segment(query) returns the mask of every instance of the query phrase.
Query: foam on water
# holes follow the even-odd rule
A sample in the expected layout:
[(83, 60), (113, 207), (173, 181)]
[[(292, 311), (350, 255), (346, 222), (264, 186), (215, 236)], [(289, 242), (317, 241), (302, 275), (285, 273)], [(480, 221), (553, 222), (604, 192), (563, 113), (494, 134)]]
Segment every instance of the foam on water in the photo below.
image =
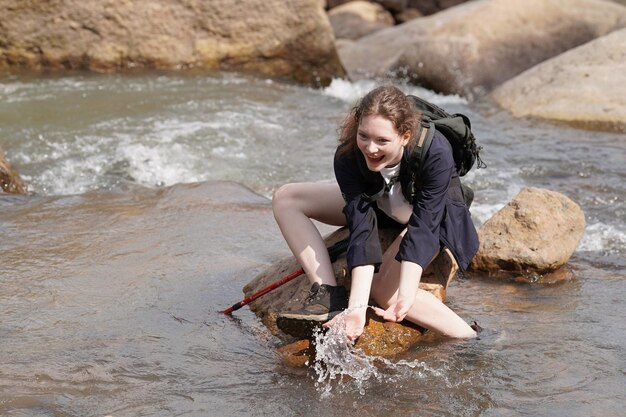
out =
[(128, 170), (133, 179), (140, 184), (158, 186), (166, 186), (181, 182), (196, 182), (204, 179), (193, 170), (195, 155), (187, 146), (177, 143), (171, 145), (151, 147), (141, 144), (131, 144), (119, 149), (123, 159), (127, 161), (129, 165)]
[[(342, 79), (333, 79), (328, 87), (323, 89), (323, 93), (330, 96), (351, 104), (355, 102), (375, 87), (388, 84), (375, 80), (366, 80), (350, 81)], [(441, 106), (448, 105), (467, 105), (467, 100), (457, 95), (446, 95), (438, 94), (430, 90), (403, 82), (403, 83), (394, 82), (406, 93), (415, 95)]]
[(585, 233), (578, 248), (578, 251), (602, 251), (611, 254), (617, 254), (624, 251), (626, 247), (626, 231), (615, 226), (608, 225), (600, 222), (586, 226)]

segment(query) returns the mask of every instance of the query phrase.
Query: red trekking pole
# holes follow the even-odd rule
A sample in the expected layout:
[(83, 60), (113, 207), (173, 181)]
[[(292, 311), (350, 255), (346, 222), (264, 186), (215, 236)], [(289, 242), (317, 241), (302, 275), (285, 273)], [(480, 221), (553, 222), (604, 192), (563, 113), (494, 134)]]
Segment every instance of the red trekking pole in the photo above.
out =
[[(297, 277), (304, 273), (304, 270), (301, 268), (277, 281), (267, 286), (255, 293), (236, 303), (222, 312), (225, 314), (230, 314), (234, 311), (248, 304), (254, 300), (275, 289)], [(348, 243), (348, 239), (345, 239), (336, 243), (327, 249), (328, 251), (331, 262), (335, 262), (338, 257), (346, 250)]]

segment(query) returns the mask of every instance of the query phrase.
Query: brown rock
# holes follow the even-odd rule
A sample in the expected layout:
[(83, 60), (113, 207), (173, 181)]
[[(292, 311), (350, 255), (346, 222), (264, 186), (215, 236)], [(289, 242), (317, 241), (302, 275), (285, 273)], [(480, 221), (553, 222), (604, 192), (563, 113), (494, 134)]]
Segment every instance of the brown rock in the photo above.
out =
[(574, 280), (576, 278), (574, 272), (566, 265), (554, 271), (543, 274), (531, 271), (514, 277), (513, 281), (520, 283), (527, 284), (559, 284), (565, 282)]
[(0, 189), (6, 193), (17, 194), (26, 194), (27, 188), (18, 174), (5, 159), (5, 155), (0, 148)]
[(360, 349), (367, 355), (371, 356), (392, 357), (396, 355), (407, 351), (419, 341), (423, 333), (418, 327), (408, 323), (404, 323), (386, 322), (370, 311), (368, 311), (366, 326), (364, 332), (357, 340), (355, 347)]
[(491, 95), (498, 103), (517, 117), (533, 117), (568, 123), (578, 127), (626, 132), (626, 29), (621, 29), (569, 51), (536, 66), (498, 87)]
[(341, 39), (357, 39), (366, 35), (387, 27), (393, 26), (394, 22), (393, 16), (381, 6), (378, 4), (365, 1), (354, 1), (339, 6), (329, 11), (328, 16), (336, 38)]
[[(257, 315), (273, 334), (284, 337), (276, 326), (276, 319), (278, 312), (300, 304), (306, 297), (310, 288), (309, 282), (305, 275), (292, 280), (250, 303), (250, 309)], [(447, 286), (457, 272), (458, 267), (448, 251), (444, 251), (437, 257), (425, 272), (420, 283), (420, 288), (430, 292), (443, 301), (445, 296)], [(248, 296), (300, 268), (293, 257), (289, 257), (278, 262), (254, 279), (244, 287), (244, 294)], [(334, 263), (335, 274), (339, 283), (350, 289), (350, 277), (347, 272), (345, 254)], [(347, 237), (348, 233), (347, 229), (342, 228), (328, 236), (325, 240), (328, 247)], [(393, 231), (381, 230), (380, 237), (383, 250), (395, 239), (396, 235)]]
[(435, 14), (371, 34), (339, 50), (342, 62), (352, 79), (401, 73), (406, 73), (414, 82), (439, 92), (460, 94), (470, 97), (484, 94), (508, 79), (543, 61), (598, 37), (626, 26), (626, 8), (617, 4), (600, 0), (493, 0), (489, 1), (471, 1)]
[(585, 226), (584, 214), (578, 205), (568, 198), (556, 192), (537, 188), (525, 188), (510, 202), (485, 223), (479, 231), (480, 247), (471, 264), (471, 269), (495, 272), (502, 271), (509, 271), (528, 274), (530, 272), (542, 273), (554, 271), (566, 263), (576, 248), (583, 235)]
[(257, 72), (271, 76), (286, 77), (302, 82), (327, 84), (333, 78), (344, 74), (335, 49), (333, 34), (321, 2), (317, 0), (243, 0), (235, 2), (228, 0), (196, 1), (188, 0), (161, 0), (145, 1), (113, 0), (0, 0), (2, 13), (0, 25), (0, 69), (21, 68), (44, 70), (82, 69), (98, 71), (111, 71), (134, 68), (179, 69), (194, 67), (204, 69), (233, 69)]
[(303, 367), (309, 364), (311, 364), (315, 356), (315, 350), (310, 340), (306, 339), (304, 340), (300, 340), (282, 346), (278, 348), (278, 352), (286, 365), (292, 367)]
[[(423, 330), (410, 323), (402, 323), (386, 322), (368, 310), (366, 326), (363, 333), (356, 342), (355, 346), (368, 356), (393, 357), (408, 350), (423, 338)], [(309, 365), (314, 362), (316, 352), (314, 342), (306, 339), (289, 343), (278, 348), (279, 353), (284, 363), (288, 366), (297, 368)]]
[[(400, 353), (405, 352), (417, 343), (423, 335), (423, 330), (410, 322), (395, 323), (384, 321), (368, 309), (366, 326), (363, 333), (354, 345), (366, 354), (371, 356), (392, 357)], [(305, 278), (299, 278), (300, 282), (296, 283), (290, 282), (258, 299), (249, 306), (262, 320), (272, 334), (282, 336), (282, 332), (276, 327), (276, 320), (278, 312), (291, 302), (298, 303), (305, 297), (310, 286)], [(445, 300), (447, 286), (458, 272), (458, 267), (448, 249), (436, 258), (426, 270), (420, 283), (420, 288), (430, 292), (441, 300)], [(315, 357), (315, 348), (309, 340), (300, 340), (286, 344), (279, 348), (279, 354), (286, 365), (293, 367), (302, 367), (312, 363)], [(259, 276), (245, 287), (244, 291), (247, 296), (259, 290), (269, 283), (264, 280), (269, 274), (265, 273)], [(338, 281), (349, 287), (349, 280), (345, 267), (345, 257), (334, 264)], [(348, 235), (346, 229), (341, 229), (326, 239), (328, 246)], [(383, 232), (381, 233), (383, 248), (387, 247), (395, 237), (392, 233)], [(292, 259), (287, 259), (279, 264), (284, 264), (288, 261), (290, 270), (296, 268)], [(289, 285), (295, 287), (286, 291), (280, 289)], [(283, 272), (289, 270), (280, 266), (279, 270)], [(296, 297), (292, 301), (289, 297)]]

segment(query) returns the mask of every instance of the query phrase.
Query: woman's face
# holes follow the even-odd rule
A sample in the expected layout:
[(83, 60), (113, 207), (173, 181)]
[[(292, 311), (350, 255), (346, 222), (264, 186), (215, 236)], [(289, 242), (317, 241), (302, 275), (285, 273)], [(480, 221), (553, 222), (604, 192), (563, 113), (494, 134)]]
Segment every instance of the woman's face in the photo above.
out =
[(399, 135), (391, 121), (381, 116), (375, 115), (369, 115), (363, 117), (360, 122), (357, 133), (357, 145), (364, 156), (369, 170), (377, 172), (386, 167), (391, 167), (399, 163), (402, 158), (404, 147), (408, 142), (410, 138), (410, 132), (406, 132), (403, 136)]

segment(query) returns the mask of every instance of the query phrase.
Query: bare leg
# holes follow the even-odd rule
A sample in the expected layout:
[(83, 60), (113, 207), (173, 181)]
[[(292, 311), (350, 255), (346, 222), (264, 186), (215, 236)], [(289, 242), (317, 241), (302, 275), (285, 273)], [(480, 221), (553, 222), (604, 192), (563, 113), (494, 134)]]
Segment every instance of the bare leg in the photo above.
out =
[(316, 281), (320, 284), (337, 285), (334, 273), (324, 241), (311, 219), (332, 225), (341, 226), (346, 225), (346, 220), (342, 211), (345, 204), (338, 185), (331, 183), (295, 183), (282, 186), (275, 192), (272, 203), (275, 218), (284, 237), (292, 252), (306, 273), (312, 283)]
[[(476, 337), (476, 333), (463, 319), (438, 299), (430, 293), (418, 288), (415, 301), (407, 314), (406, 319), (421, 326), (451, 337), (462, 338)], [(406, 229), (405, 229), (388, 248), (384, 255), (380, 271), (374, 277), (372, 288), (372, 295), (374, 299), (382, 308), (386, 308), (397, 299), (400, 276), (400, 263), (394, 259)]]

